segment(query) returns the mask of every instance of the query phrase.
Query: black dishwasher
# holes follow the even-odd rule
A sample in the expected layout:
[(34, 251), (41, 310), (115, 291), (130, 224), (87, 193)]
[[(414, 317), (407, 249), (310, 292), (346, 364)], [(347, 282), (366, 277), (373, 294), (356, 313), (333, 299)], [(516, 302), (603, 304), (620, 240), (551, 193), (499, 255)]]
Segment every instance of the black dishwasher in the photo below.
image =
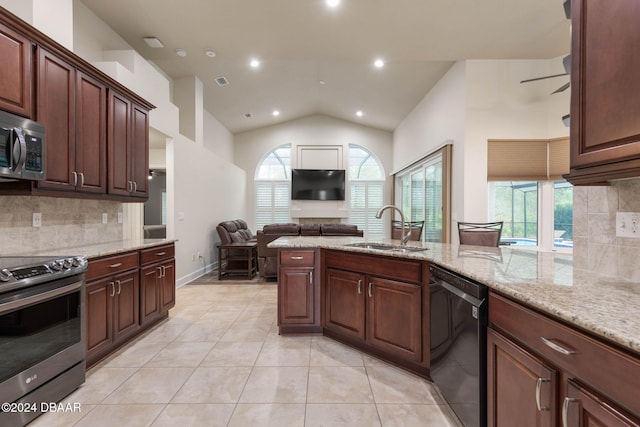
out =
[(451, 408), (466, 427), (486, 426), (487, 403), (486, 394), (486, 350), (487, 304), (487, 287), (443, 268), (433, 265), (429, 267), (431, 272), (430, 295), (430, 344), (431, 362), (430, 369), (431, 377)]

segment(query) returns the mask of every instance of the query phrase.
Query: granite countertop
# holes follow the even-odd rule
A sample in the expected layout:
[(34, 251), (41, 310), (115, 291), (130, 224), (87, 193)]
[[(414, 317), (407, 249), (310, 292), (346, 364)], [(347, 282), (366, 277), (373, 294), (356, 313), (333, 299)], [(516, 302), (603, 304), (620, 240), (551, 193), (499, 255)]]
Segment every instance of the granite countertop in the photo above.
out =
[[(572, 255), (521, 249), (512, 247), (492, 248), (448, 244), (409, 242), (408, 245), (428, 248), (424, 251), (406, 252), (389, 251), (347, 246), (354, 243), (366, 242), (366, 239), (353, 237), (281, 237), (268, 245), (277, 248), (315, 247), (430, 261), (486, 285), (527, 305), (566, 321), (605, 339), (618, 344), (636, 353), (640, 353), (640, 318), (635, 312), (640, 305), (640, 282), (633, 282), (623, 278), (601, 276), (594, 272), (573, 268)], [(398, 244), (398, 240), (382, 239), (375, 243)]]
[[(144, 239), (122, 240), (110, 242), (57, 248), (54, 250), (49, 249), (36, 252), (32, 251), (24, 255), (35, 256), (41, 255), (62, 256), (84, 256), (89, 259), (130, 251), (148, 248), (160, 245), (174, 243), (176, 239), (165, 239), (159, 238), (157, 239)], [(18, 256), (23, 254), (14, 254)]]

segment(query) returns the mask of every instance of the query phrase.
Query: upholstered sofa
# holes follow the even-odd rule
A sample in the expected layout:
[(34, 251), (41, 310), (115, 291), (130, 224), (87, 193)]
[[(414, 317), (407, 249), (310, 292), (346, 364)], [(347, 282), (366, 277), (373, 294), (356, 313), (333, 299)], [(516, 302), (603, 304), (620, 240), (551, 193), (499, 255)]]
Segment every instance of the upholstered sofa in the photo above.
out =
[(262, 230), (257, 230), (258, 258), (258, 264), (260, 276), (266, 278), (273, 278), (277, 277), (277, 249), (269, 248), (267, 244), (282, 236), (355, 236), (363, 236), (363, 231), (358, 229), (356, 225), (346, 224), (303, 224), (288, 223), (284, 224), (273, 224), (265, 225)]

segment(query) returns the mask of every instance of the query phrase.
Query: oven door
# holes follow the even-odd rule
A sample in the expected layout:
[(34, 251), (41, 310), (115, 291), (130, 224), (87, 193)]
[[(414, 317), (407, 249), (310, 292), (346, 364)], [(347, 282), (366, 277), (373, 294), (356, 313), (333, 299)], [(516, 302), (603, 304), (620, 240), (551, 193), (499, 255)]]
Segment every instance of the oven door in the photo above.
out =
[(0, 295), (0, 402), (14, 402), (78, 364), (84, 364), (85, 355), (83, 315), (84, 305), (84, 273), (50, 282), (13, 291)]

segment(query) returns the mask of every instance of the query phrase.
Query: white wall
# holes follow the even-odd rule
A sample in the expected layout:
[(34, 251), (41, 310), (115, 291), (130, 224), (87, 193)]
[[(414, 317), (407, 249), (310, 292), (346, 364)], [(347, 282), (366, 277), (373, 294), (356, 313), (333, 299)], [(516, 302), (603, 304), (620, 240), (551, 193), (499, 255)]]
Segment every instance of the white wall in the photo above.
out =
[[(313, 115), (276, 125), (236, 134), (234, 140), (234, 153), (235, 163), (247, 172), (247, 185), (246, 198), (247, 214), (246, 219), (252, 229), (255, 229), (255, 190), (253, 180), (257, 166), (264, 156), (278, 146), (289, 143), (292, 145), (292, 164), (295, 168), (297, 145), (342, 145), (345, 158), (348, 154), (348, 144), (356, 144), (365, 147), (375, 155), (382, 164), (387, 174), (392, 170), (392, 133), (323, 115)], [(390, 195), (390, 180), (386, 189), (386, 194)]]
[(215, 117), (206, 111), (204, 111), (204, 139), (203, 144), (205, 148), (217, 154), (222, 159), (228, 162), (234, 163), (234, 137)]
[(553, 95), (549, 94), (568, 79), (552, 79), (521, 85), (520, 80), (562, 72), (561, 58), (549, 60), (473, 60), (456, 63), (401, 124), (394, 133), (394, 168), (397, 169), (416, 160), (448, 139), (453, 140), (452, 181), (452, 240), (457, 242), (456, 221), (487, 221), (487, 189), (486, 172), (488, 139), (513, 138), (554, 138), (568, 135), (568, 129), (562, 123), (561, 118), (569, 109), (569, 91)]

